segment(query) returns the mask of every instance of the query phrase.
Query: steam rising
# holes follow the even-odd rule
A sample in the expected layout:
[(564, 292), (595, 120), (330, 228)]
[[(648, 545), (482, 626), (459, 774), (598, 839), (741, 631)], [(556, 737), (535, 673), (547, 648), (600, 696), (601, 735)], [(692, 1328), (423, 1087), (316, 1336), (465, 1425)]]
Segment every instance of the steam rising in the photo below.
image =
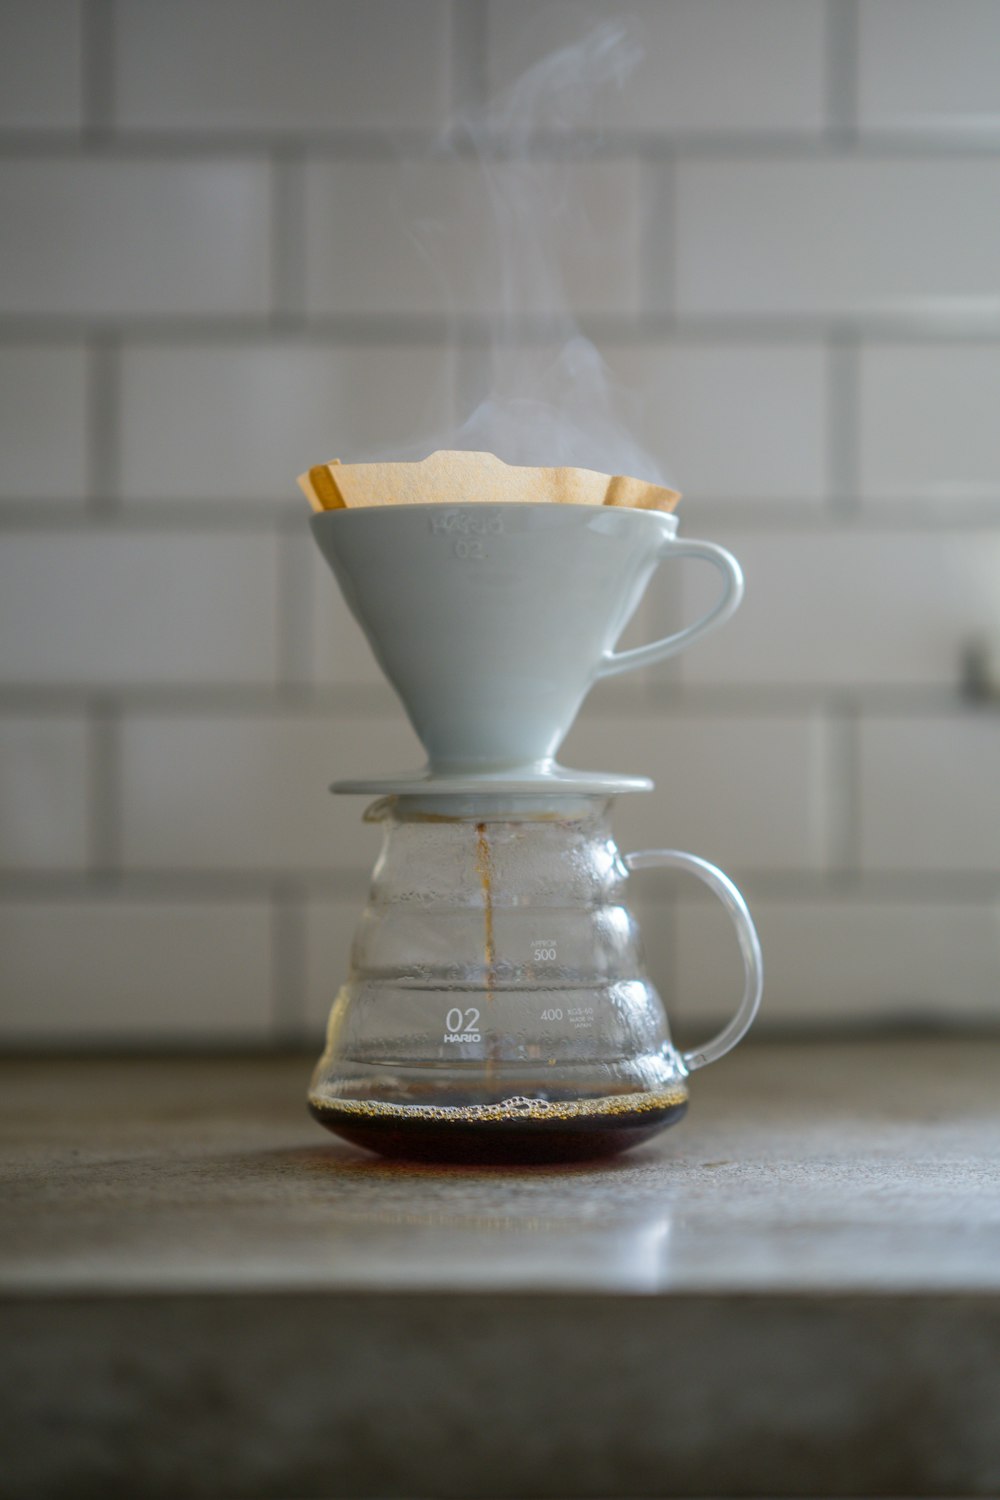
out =
[[(589, 223), (573, 193), (572, 163), (581, 161), (601, 90), (622, 87), (642, 54), (620, 25), (605, 22), (577, 43), (543, 57), (479, 113), (458, 120), (460, 139), (474, 151), (488, 194), (495, 262), (487, 270), (495, 277), (500, 296), (489, 300), (500, 308), (490, 325), (490, 392), (459, 424), (457, 431), (437, 436), (423, 451), (436, 447), (487, 450), (514, 464), (581, 466), (666, 483), (659, 464), (633, 437), (625, 412), (628, 401), (593, 343), (582, 334), (570, 306), (556, 245), (586, 254), (600, 237), (615, 233), (615, 225)], [(532, 343), (523, 340), (524, 320), (540, 307), (559, 337)], [(531, 149), (541, 140), (549, 148), (544, 156)]]

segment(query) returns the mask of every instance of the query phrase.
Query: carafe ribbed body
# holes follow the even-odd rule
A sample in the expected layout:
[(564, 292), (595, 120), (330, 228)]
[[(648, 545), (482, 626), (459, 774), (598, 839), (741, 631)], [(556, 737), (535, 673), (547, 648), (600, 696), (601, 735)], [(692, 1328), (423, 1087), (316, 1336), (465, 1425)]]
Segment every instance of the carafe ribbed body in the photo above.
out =
[(540, 804), (537, 799), (486, 798), (476, 807), (446, 799), (386, 798), (365, 815), (383, 824), (383, 845), (353, 944), (348, 973), (332, 1005), (326, 1047), (313, 1076), (309, 1104), (319, 1119), (346, 1138), (399, 1155), (492, 1159), (584, 1156), (621, 1149), (677, 1118), (686, 1104), (686, 1069), (672, 1045), (664, 1005), (645, 971), (638, 926), (625, 900), (628, 872), (610, 831), (607, 798), (580, 796)]

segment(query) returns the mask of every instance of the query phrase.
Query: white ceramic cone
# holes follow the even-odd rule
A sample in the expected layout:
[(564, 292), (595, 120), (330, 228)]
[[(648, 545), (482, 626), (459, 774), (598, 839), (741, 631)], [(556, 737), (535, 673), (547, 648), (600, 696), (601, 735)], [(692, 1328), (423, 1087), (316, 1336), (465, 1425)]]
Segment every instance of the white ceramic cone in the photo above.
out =
[[(647, 665), (671, 655), (728, 618), (739, 604), (743, 586), (740, 568), (730, 554), (712, 544), (676, 538), (677, 518), (661, 512), (587, 506), (522, 503), (502, 505), (416, 505), (322, 512), (311, 517), (312, 531), (380, 665), (398, 695), (428, 755), (430, 777), (487, 776), (503, 780), (558, 774), (553, 760), (590, 687), (601, 677)], [(636, 609), (656, 565), (674, 557), (697, 557), (710, 562), (722, 573), (724, 588), (715, 606), (696, 623), (650, 645), (616, 653), (613, 647)]]

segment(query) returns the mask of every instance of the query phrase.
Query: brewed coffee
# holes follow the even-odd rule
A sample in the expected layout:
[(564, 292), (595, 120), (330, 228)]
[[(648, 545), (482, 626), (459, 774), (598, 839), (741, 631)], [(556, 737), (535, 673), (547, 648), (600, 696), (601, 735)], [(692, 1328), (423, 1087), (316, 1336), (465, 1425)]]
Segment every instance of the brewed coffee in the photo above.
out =
[(387, 1156), (417, 1161), (484, 1165), (537, 1164), (592, 1160), (612, 1156), (643, 1142), (682, 1117), (687, 1107), (687, 1091), (681, 1088), (587, 1101), (548, 1102), (515, 1096), (493, 1105), (435, 1107), (427, 1105), (392, 1105), (378, 1101), (333, 1101), (310, 1096), (309, 1110), (317, 1121), (349, 1143)]

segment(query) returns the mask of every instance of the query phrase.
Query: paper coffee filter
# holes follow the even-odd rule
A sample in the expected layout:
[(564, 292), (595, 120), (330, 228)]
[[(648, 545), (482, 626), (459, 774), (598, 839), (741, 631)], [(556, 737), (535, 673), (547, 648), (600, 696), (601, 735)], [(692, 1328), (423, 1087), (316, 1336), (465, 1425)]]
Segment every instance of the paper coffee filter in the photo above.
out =
[(444, 504), (541, 502), (615, 506), (672, 512), (681, 498), (679, 492), (635, 478), (608, 475), (587, 469), (567, 467), (546, 468), (509, 465), (489, 452), (441, 450), (418, 462), (382, 462), (343, 465), (338, 460), (312, 468), (297, 480), (314, 510), (434, 503)]

